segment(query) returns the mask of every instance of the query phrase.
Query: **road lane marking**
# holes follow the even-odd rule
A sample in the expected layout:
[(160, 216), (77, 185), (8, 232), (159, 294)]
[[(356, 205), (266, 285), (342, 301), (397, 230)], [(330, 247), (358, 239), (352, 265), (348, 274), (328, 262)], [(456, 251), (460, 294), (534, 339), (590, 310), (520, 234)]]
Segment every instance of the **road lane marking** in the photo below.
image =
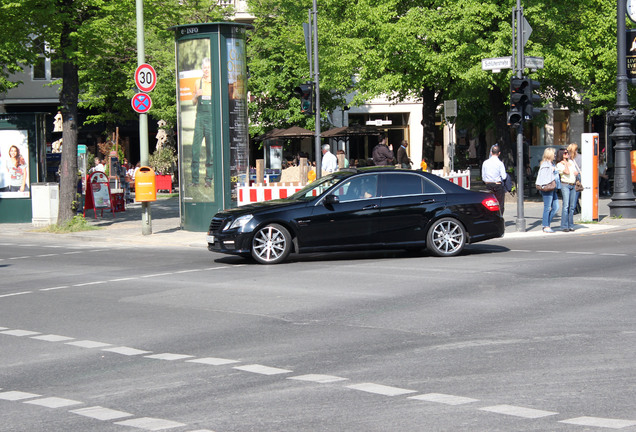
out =
[(64, 289), (70, 288), (70, 286), (58, 286), (56, 287), (52, 287), (48, 288), (40, 289), (40, 291), (48, 291)]
[(601, 427), (615, 429), (619, 429), (636, 425), (636, 421), (593, 417), (580, 417), (559, 421), (561, 423), (571, 424), (575, 425), (597, 427)]
[(103, 284), (107, 282), (108, 281), (91, 281), (93, 282), (88, 282), (71, 285), (74, 287), (79, 287), (92, 285)]
[(8, 330), (0, 332), (0, 333), (8, 335), (15, 336), (19, 337), (37, 335), (42, 333), (38, 332), (34, 332), (34, 331), (15, 329), (17, 330)]
[(151, 353), (151, 351), (146, 351), (133, 348), (130, 347), (120, 346), (121, 347), (103, 348), (102, 351), (104, 351), (111, 352), (120, 354), (130, 356), (145, 354)]
[(286, 379), (321, 383), (328, 383), (344, 381), (349, 380), (346, 378), (336, 376), (317, 374), (307, 374), (293, 377), (289, 377)]
[(0, 400), (16, 401), (34, 398), (39, 397), (42, 395), (25, 392), (17, 391), (9, 391), (0, 393)]
[(570, 254), (587, 255), (594, 255), (597, 253), (593, 252), (575, 251), (567, 251), (564, 253)]
[(471, 403), (479, 401), (480, 400), (471, 398), (452, 395), (448, 394), (433, 393), (424, 394), (415, 396), (410, 396), (409, 399), (419, 400), (431, 402), (440, 403), (448, 405), (459, 405)]
[(186, 426), (186, 424), (173, 421), (160, 419), (156, 418), (146, 417), (128, 420), (117, 422), (113, 424), (128, 426), (140, 429), (143, 429), (151, 431), (156, 431)]
[(530, 419), (535, 419), (559, 414), (556, 412), (540, 410), (522, 407), (510, 405), (502, 404), (503, 405), (498, 405), (481, 408), (479, 410), (491, 412), (501, 414), (525, 418)]
[(60, 342), (69, 340), (73, 340), (75, 338), (65, 336), (50, 334), (47, 335), (33, 336), (30, 338), (34, 339), (52, 342)]
[(27, 259), (32, 258), (32, 256), (21, 256), (17, 257), (13, 257), (7, 258), (10, 260), (14, 260)]
[(55, 397), (47, 397), (45, 398), (26, 401), (23, 403), (37, 405), (50, 408), (59, 408), (83, 404), (82, 402), (63, 398)]
[(80, 254), (84, 252), (85, 251), (71, 251), (69, 252), (65, 252), (61, 255), (65, 255)]
[(228, 359), (211, 357), (207, 357), (205, 358), (199, 358), (190, 360), (186, 360), (186, 362), (197, 363), (218, 366), (230, 364), (238, 363), (241, 361)]
[(145, 356), (143, 356), (147, 358), (156, 359), (170, 361), (181, 360), (187, 358), (191, 358), (194, 356), (190, 355), (179, 354), (167, 353), (163, 353), (161, 354), (157, 354)]
[(31, 291), (26, 291), (24, 292), (11, 293), (9, 294), (0, 295), (0, 298), (2, 298), (16, 296), (28, 294), (30, 294), (33, 292)]
[(119, 419), (133, 416), (133, 414), (121, 411), (106, 408), (99, 406), (94, 406), (92, 407), (82, 408), (74, 410), (70, 410), (69, 412), (79, 415), (103, 421)]
[(253, 373), (261, 374), (266, 375), (271, 375), (291, 373), (294, 371), (290, 370), (284, 369), (255, 364), (250, 364), (252, 365), (238, 366), (232, 367), (235, 369)]
[(396, 396), (413, 393), (416, 393), (417, 391), (382, 385), (378, 384), (370, 383), (362, 383), (360, 384), (350, 385), (346, 387), (351, 389), (377, 394), (388, 396)]
[(57, 256), (60, 254), (50, 253), (52, 254), (47, 254), (37, 255), (35, 256), (36, 258), (41, 257), (46, 257)]
[(111, 344), (94, 341), (88, 340), (79, 340), (81, 341), (67, 342), (64, 344), (85, 348), (100, 348), (108, 346), (111, 346)]

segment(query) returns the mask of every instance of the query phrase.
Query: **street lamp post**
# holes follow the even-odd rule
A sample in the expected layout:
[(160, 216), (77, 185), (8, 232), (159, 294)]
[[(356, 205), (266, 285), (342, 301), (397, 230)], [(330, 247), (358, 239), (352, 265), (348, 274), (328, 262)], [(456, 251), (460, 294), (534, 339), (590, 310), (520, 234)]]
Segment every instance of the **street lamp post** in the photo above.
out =
[(630, 109), (627, 94), (627, 88), (628, 82), (626, 60), (626, 25), (625, 21), (626, 11), (626, 0), (617, 0), (617, 58), (618, 62), (617, 73), (617, 98), (616, 109), (611, 114), (615, 128), (611, 136), (615, 143), (614, 191), (609, 205), (611, 217), (636, 218), (636, 203), (631, 178), (631, 162), (630, 157), (631, 145), (634, 135), (631, 129), (631, 123), (636, 113)]

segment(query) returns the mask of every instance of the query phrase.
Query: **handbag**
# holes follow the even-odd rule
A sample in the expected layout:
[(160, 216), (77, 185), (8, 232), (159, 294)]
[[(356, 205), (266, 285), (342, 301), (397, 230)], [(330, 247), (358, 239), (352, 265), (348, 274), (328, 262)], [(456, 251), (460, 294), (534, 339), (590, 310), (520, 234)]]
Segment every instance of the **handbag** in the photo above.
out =
[(556, 180), (552, 180), (550, 183), (543, 185), (538, 185), (537, 183), (536, 188), (537, 190), (543, 192), (550, 192), (556, 189)]
[(584, 188), (581, 182), (581, 175), (580, 173), (581, 171), (579, 167), (575, 160), (571, 160), (573, 161), (578, 173), (577, 172), (575, 183), (575, 190), (576, 192), (580, 192), (584, 190)]
[(575, 190), (576, 192), (580, 192), (584, 190), (584, 188), (580, 180), (576, 180), (575, 183)]

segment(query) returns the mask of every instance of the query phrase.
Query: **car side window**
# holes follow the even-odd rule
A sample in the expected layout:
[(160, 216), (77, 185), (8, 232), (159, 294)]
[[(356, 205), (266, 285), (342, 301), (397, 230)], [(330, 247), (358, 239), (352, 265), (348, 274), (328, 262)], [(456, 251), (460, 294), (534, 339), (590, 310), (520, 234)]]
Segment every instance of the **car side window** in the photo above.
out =
[(438, 186), (431, 181), (425, 178), (422, 178), (423, 189), (423, 193), (426, 194), (438, 194), (443, 193), (443, 190)]
[(366, 175), (353, 178), (345, 184), (337, 189), (336, 193), (339, 197), (340, 202), (343, 202), (373, 198), (377, 196), (377, 176), (373, 175)]
[(387, 174), (383, 176), (382, 195), (384, 197), (412, 195), (421, 195), (423, 192), (423, 186), (422, 177), (418, 175), (408, 174), (397, 174)]

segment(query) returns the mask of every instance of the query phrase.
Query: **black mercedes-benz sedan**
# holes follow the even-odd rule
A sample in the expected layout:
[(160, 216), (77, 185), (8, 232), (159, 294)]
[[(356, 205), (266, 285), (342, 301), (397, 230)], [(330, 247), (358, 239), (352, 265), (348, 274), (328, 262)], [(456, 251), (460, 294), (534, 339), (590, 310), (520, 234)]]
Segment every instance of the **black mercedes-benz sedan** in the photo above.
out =
[(252, 257), (261, 264), (273, 264), (283, 262), (290, 253), (401, 248), (409, 250), (427, 248), (435, 256), (453, 256), (459, 254), (467, 243), (473, 243), (504, 236), (504, 224), (498, 201), (492, 194), (467, 190), (444, 179), (426, 172), (385, 168), (347, 169), (322, 177), (288, 198), (256, 203), (222, 211), (216, 214), (211, 221), (207, 235), (208, 249), (217, 252)]

